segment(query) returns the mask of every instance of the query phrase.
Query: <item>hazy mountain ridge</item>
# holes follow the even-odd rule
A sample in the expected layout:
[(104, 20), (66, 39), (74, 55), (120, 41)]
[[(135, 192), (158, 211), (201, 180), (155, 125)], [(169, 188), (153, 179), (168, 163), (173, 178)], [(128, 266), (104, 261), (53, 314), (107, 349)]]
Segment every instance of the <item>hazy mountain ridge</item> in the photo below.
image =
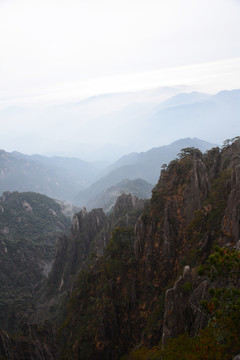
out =
[(86, 207), (91, 209), (94, 208), (103, 208), (104, 212), (108, 212), (112, 210), (119, 196), (124, 193), (128, 194), (129, 193), (138, 197), (142, 199), (148, 199), (151, 197), (151, 193), (153, 185), (149, 183), (142, 179), (135, 179), (133, 180), (125, 179), (120, 182), (111, 186), (111, 187), (105, 189), (93, 198), (86, 203)]
[[(63, 235), (58, 238), (57, 251), (52, 271), (37, 296), (36, 310), (33, 314), (39, 321), (50, 318), (57, 322), (65, 318), (59, 330), (57, 339), (52, 335), (52, 326), (48, 322), (38, 326), (26, 323), (22, 329), (23, 334), (14, 340), (1, 330), (0, 335), (3, 346), (0, 350), (4, 356), (11, 351), (13, 360), (22, 360), (34, 353), (37, 360), (73, 359), (84, 360), (119, 360), (123, 355), (128, 360), (146, 360), (154, 354), (164, 360), (174, 360), (177, 352), (182, 360), (187, 350), (193, 360), (205, 359), (206, 352), (213, 351), (221, 360), (230, 359), (240, 351), (238, 319), (229, 326), (229, 321), (234, 321), (235, 311), (240, 311), (238, 294), (240, 290), (232, 286), (239, 283), (239, 272), (234, 270), (240, 268), (239, 253), (239, 222), (240, 140), (236, 138), (225, 143), (222, 149), (214, 148), (203, 155), (198, 149), (190, 147), (181, 151), (177, 159), (172, 160), (168, 166), (162, 169), (161, 176), (153, 191), (151, 200), (145, 204), (131, 195), (123, 195), (119, 198), (112, 214), (108, 218), (100, 208), (89, 212), (84, 209), (74, 216), (70, 236)], [(233, 298), (225, 304), (223, 299), (223, 318), (215, 301), (216, 311), (207, 316), (202, 304), (202, 299), (210, 308), (212, 292), (216, 290), (219, 294), (219, 283), (226, 293), (233, 291)], [(207, 267), (206, 259), (213, 261), (210, 275), (214, 270), (219, 278), (212, 282), (209, 274), (203, 272)], [(161, 344), (173, 337), (177, 337), (177, 348), (167, 346), (162, 352)], [(224, 322), (224, 329), (215, 325), (219, 320)], [(215, 245), (226, 248), (214, 253)], [(25, 346), (20, 351), (17, 347), (19, 343)], [(66, 301), (71, 292), (71, 297), (67, 307)], [(184, 340), (180, 335), (186, 332), (192, 336), (184, 335)], [(229, 269), (226, 276), (223, 265)], [(212, 327), (209, 317), (215, 319)], [(224, 313), (226, 304), (227, 310), (227, 318)], [(233, 273), (230, 265), (234, 264)], [(234, 282), (229, 275), (234, 276)], [(214, 288), (208, 293), (210, 287)]]
[(71, 200), (79, 190), (84, 188), (91, 183), (100, 170), (91, 164), (80, 159), (55, 157), (50, 158), (39, 155), (33, 155), (33, 156), (22, 154), (18, 152), (9, 153), (1, 149), (0, 154), (0, 192), (7, 191), (29, 191), (38, 192), (57, 199), (64, 200)]
[[(152, 149), (146, 152), (138, 153), (132, 153), (123, 157), (102, 172), (103, 177), (94, 183), (87, 189), (79, 193), (75, 201), (78, 206), (89, 206), (90, 209), (94, 203), (95, 205), (95, 198), (100, 196), (107, 189), (119, 182), (127, 178), (131, 180), (137, 179), (139, 178), (151, 184), (155, 184), (159, 177), (162, 164), (168, 163), (175, 158), (182, 148), (189, 147), (196, 147), (204, 152), (208, 149), (212, 148), (215, 145), (199, 139), (184, 138), (168, 145)], [(144, 193), (139, 193), (138, 196), (145, 198)], [(102, 205), (98, 201), (97, 205)], [(104, 199), (102, 196), (102, 200), (104, 204)]]
[[(168, 162), (173, 159), (182, 148), (190, 146), (198, 147), (203, 151), (214, 145), (197, 139), (188, 139), (179, 140), (169, 145), (152, 149), (146, 152), (138, 153), (132, 153), (121, 158), (103, 171), (101, 167), (77, 158), (57, 157), (47, 157), (40, 155), (27, 155), (16, 152), (9, 153), (3, 150), (0, 151), (0, 191), (29, 191), (38, 192), (57, 199), (73, 201), (79, 206), (95, 207), (96, 204), (101, 207), (105, 208), (106, 202), (103, 196), (103, 192), (125, 179), (133, 180), (137, 179), (141, 179), (153, 185), (159, 177), (161, 164)], [(142, 194), (138, 186), (137, 195), (143, 198), (147, 196), (143, 185)], [(131, 192), (131, 188), (125, 187), (125, 192)], [(118, 189), (118, 195), (122, 190)], [(98, 200), (93, 199), (98, 196)], [(80, 190), (81, 192), (77, 197)]]
[[(2, 148), (5, 148), (4, 143), (5, 138), (17, 148), (24, 152), (20, 147), (23, 143), (32, 144), (35, 153), (47, 153), (56, 155), (65, 154), (89, 160), (100, 160), (115, 161), (124, 154), (136, 151), (141, 152), (164, 143), (170, 143), (180, 138), (189, 137), (196, 137), (205, 139), (210, 142), (222, 143), (226, 137), (233, 138), (238, 131), (238, 122), (240, 111), (239, 90), (222, 91), (215, 95), (211, 95), (195, 92), (182, 92), (183, 89), (169, 88), (171, 89), (157, 89), (140, 93), (116, 94), (95, 97), (71, 104), (60, 105), (44, 109), (22, 109), (19, 113), (18, 109), (0, 110), (1, 118), (5, 123), (7, 127), (3, 132)], [(54, 132), (54, 137), (42, 127), (36, 129), (30, 120), (34, 117), (51, 122)], [(18, 117), (28, 131), (15, 133), (13, 123)], [(35, 135), (36, 131), (44, 139), (39, 144)], [(111, 150), (104, 149), (104, 144), (111, 142)], [(224, 119), (228, 118), (229, 127)], [(218, 127), (218, 132), (213, 131)], [(33, 150), (28, 147), (28, 152)]]
[(166, 108), (189, 104), (194, 103), (199, 103), (204, 102), (210, 99), (211, 99), (212, 96), (208, 94), (201, 93), (196, 91), (188, 93), (182, 93), (178, 94), (163, 102), (159, 105), (159, 110)]
[(235, 136), (238, 131), (238, 121), (240, 113), (240, 90), (234, 90), (230, 91), (224, 91), (211, 96), (204, 101), (198, 101), (191, 103), (186, 103), (174, 106), (167, 107), (156, 112), (153, 116), (148, 119), (148, 125), (145, 131), (145, 135), (147, 138), (151, 137), (151, 140), (155, 143), (157, 142), (157, 138), (156, 134), (160, 133), (163, 126), (165, 132), (176, 138), (176, 136), (181, 137), (183, 133), (196, 133), (198, 137), (207, 139), (209, 131), (214, 133), (214, 129), (219, 128), (219, 124), (221, 124), (222, 133), (224, 138), (224, 129), (227, 134), (231, 128), (231, 133), (230, 138)]

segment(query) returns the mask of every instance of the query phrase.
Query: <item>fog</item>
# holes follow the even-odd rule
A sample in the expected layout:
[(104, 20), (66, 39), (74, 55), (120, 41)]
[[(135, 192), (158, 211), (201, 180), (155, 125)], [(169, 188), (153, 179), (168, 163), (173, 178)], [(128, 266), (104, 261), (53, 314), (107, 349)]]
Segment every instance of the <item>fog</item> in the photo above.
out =
[(11, 152), (15, 150), (29, 154), (37, 153), (51, 155), (76, 156), (87, 160), (100, 159), (111, 161), (131, 151), (144, 151), (152, 147), (167, 144), (181, 137), (200, 137), (213, 143), (221, 142), (227, 137), (235, 136), (239, 131), (236, 118), (238, 111), (237, 105), (221, 107), (220, 103), (199, 108), (199, 115), (189, 107), (163, 112), (162, 102), (180, 93), (190, 93), (189, 102), (193, 91), (213, 95), (220, 91), (240, 88), (240, 1), (228, 0), (199, 1), (182, 0), (158, 1), (152, 0), (130, 1), (90, 0), (50, 1), (9, 0), (0, 2), (0, 121), (1, 148)]
[(55, 155), (74, 157), (79, 157), (87, 161), (101, 160), (111, 162), (128, 153), (135, 151), (139, 152), (170, 143), (178, 139), (186, 137), (197, 137), (212, 143), (222, 144), (226, 138), (231, 138), (239, 134), (240, 98), (240, 90), (219, 92), (216, 96), (197, 92), (188, 92), (184, 93), (178, 88), (164, 88), (144, 92), (97, 96), (78, 102), (44, 108), (34, 108), (12, 107), (0, 111), (1, 119), (5, 120), (1, 129), (1, 146), (8, 151), (16, 150), (28, 154), (37, 153), (50, 156)]

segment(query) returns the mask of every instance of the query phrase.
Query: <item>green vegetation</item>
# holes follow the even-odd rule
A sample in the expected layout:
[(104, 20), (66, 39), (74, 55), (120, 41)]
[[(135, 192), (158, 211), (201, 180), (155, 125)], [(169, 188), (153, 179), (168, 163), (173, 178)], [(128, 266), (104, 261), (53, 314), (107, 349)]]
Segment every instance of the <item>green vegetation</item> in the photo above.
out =
[(202, 158), (203, 155), (201, 151), (197, 148), (192, 147), (189, 147), (181, 149), (181, 151), (178, 155), (179, 158), (181, 159), (185, 158), (189, 156), (193, 157), (194, 156), (198, 158)]
[[(69, 305), (69, 310), (67, 318), (59, 330), (59, 344), (68, 337), (70, 329), (76, 329), (68, 340), (68, 345), (62, 351), (62, 359), (75, 359), (83, 360), (92, 359), (92, 356), (100, 351), (104, 353), (104, 349), (111, 344), (112, 348), (116, 353), (123, 354), (126, 350), (123, 344), (119, 341), (117, 333), (117, 323), (124, 317), (128, 310), (130, 301), (127, 289), (130, 285), (131, 279), (128, 278), (128, 269), (134, 263), (133, 252), (133, 229), (122, 228), (118, 227), (113, 231), (111, 239), (105, 250), (104, 255), (92, 269), (81, 271), (75, 284)], [(109, 332), (107, 344), (101, 333)], [(121, 298), (119, 298), (119, 292), (121, 292)]]
[(55, 248), (56, 234), (70, 229), (70, 224), (71, 220), (65, 217), (62, 213), (60, 205), (53, 200), (43, 195), (29, 192), (25, 193), (13, 192), (15, 193), (5, 193), (0, 204), (0, 257), (1, 265), (0, 284), (1, 288), (0, 299), (0, 306), (1, 310), (0, 319), (0, 325), (6, 329), (14, 330), (17, 325), (14, 320), (34, 311), (34, 296), (40, 284), (44, 277), (44, 273), (48, 268), (55, 255)]
[(189, 238), (191, 238), (196, 243), (200, 241), (200, 243), (208, 231), (214, 233), (216, 237), (220, 235), (221, 231), (221, 223), (224, 213), (227, 202), (228, 196), (230, 192), (231, 188), (230, 189), (231, 170), (222, 171), (218, 178), (214, 180), (209, 194), (203, 205), (202, 209), (195, 211), (195, 216), (191, 223), (189, 224), (187, 229)]
[[(67, 232), (70, 228), (70, 220), (63, 215), (60, 205), (54, 200), (46, 196), (37, 193), (27, 192), (23, 193), (13, 192), (8, 195), (6, 201), (0, 201), (0, 205), (3, 210), (0, 216), (0, 228), (2, 229), (5, 227), (9, 228), (9, 234), (6, 234), (13, 239), (25, 237), (32, 241), (39, 242), (39, 237), (46, 234), (50, 235), (57, 232), (65, 231)], [(28, 209), (27, 204), (31, 205)]]
[[(190, 338), (187, 334), (183, 334), (174, 339), (170, 340), (163, 350), (160, 345), (149, 349), (145, 347), (132, 352), (129, 356), (125, 356), (123, 360), (175, 360), (176, 358), (187, 360), (231, 360), (233, 356), (240, 352), (240, 338), (239, 340), (240, 325), (239, 321), (240, 315), (240, 290), (236, 287), (240, 272), (240, 252), (223, 248), (216, 247), (214, 252), (209, 258), (203, 266), (199, 267), (198, 271), (200, 275), (207, 275), (214, 283), (216, 287), (208, 289), (211, 299), (202, 301), (200, 306), (209, 318), (208, 326), (200, 332), (198, 336), (194, 338)], [(183, 291), (192, 291), (192, 283), (186, 282), (183, 287)]]
[[(123, 223), (119, 222), (120, 227), (115, 230), (102, 258), (92, 255), (93, 263), (87, 271), (80, 274), (79, 281), (75, 285), (70, 304), (68, 317), (59, 332), (59, 339), (66, 339), (67, 346), (62, 351), (62, 359), (85, 359), (98, 358), (130, 360), (175, 360), (176, 358), (190, 360), (229, 360), (240, 351), (238, 336), (240, 330), (238, 322), (240, 315), (240, 293), (236, 285), (239, 280), (239, 252), (217, 248), (211, 256), (214, 244), (220, 244), (228, 236), (231, 240), (231, 235), (222, 234), (222, 223), (232, 186), (231, 177), (234, 173), (234, 169), (228, 169), (236, 159), (216, 148), (204, 155), (198, 149), (186, 148), (181, 151), (178, 158), (170, 163), (168, 167), (163, 166), (160, 180), (153, 190), (150, 204), (146, 206), (142, 214), (135, 243), (140, 254), (137, 262), (133, 255), (133, 234), (130, 229), (123, 228), (125, 214), (121, 214)], [(209, 321), (207, 327), (199, 332), (196, 337), (190, 339), (189, 334), (182, 334), (175, 339), (170, 340), (163, 350), (159, 342), (162, 334), (165, 293), (164, 289), (172, 287), (185, 264), (193, 268), (189, 278), (194, 280), (185, 281), (179, 290), (181, 298), (191, 301), (199, 279), (196, 274), (196, 267), (209, 257), (208, 261), (197, 271), (202, 275), (213, 281), (213, 288), (202, 303), (186, 304), (186, 314), (196, 316), (189, 307), (193, 305)], [(185, 326), (195, 333), (199, 329), (194, 323)], [(186, 226), (196, 208), (194, 219)], [(178, 327), (176, 331), (180, 332), (184, 327)], [(176, 316), (180, 315), (176, 305)], [(144, 345), (137, 349), (136, 344)], [(126, 355), (134, 347), (134, 351)], [(186, 207), (187, 201), (190, 206)]]
[(161, 174), (161, 179), (153, 189), (152, 192), (152, 197), (150, 201), (152, 213), (158, 221), (163, 215), (164, 207), (166, 201), (173, 193), (177, 194), (189, 181), (189, 173), (193, 166), (193, 158), (202, 158), (203, 156), (200, 150), (193, 147), (182, 149), (180, 153), (178, 154), (178, 158), (170, 162), (167, 168), (164, 163)]

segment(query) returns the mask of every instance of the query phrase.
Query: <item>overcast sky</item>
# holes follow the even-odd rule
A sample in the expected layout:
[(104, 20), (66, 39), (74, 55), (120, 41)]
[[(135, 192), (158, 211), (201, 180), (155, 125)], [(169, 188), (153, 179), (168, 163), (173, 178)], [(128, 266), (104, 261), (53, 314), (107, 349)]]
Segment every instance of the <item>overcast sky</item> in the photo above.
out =
[[(117, 128), (123, 119), (116, 116), (103, 128), (103, 115), (121, 108), (116, 102), (120, 97), (102, 100), (95, 105), (87, 104), (80, 108), (54, 108), (50, 106), (72, 103), (93, 95), (116, 92), (137, 91), (169, 86), (165, 94), (161, 91), (156, 92), (159, 101), (180, 91), (200, 91), (212, 94), (225, 89), (240, 89), (240, 0), (0, 0), (0, 125), (1, 147), (8, 151), (16, 150), (28, 153), (41, 152), (61, 153), (70, 154), (69, 147), (79, 148), (79, 142), (104, 143), (118, 140)], [(159, 146), (170, 141), (169, 133), (165, 133), (163, 124)], [(200, 132), (186, 132), (183, 128), (182, 136), (198, 136)], [(99, 127), (99, 132), (95, 135), (93, 123)], [(91, 120), (96, 114), (102, 118), (98, 121)], [(222, 129), (220, 140), (225, 136), (225, 129)], [(126, 105), (129, 98), (120, 98)], [(133, 150), (132, 134), (129, 140)], [(141, 94), (138, 100), (145, 101)], [(104, 136), (99, 136), (100, 132), (104, 132)], [(109, 125), (113, 130), (110, 134)]]
[(69, 99), (101, 93), (115, 91), (133, 90), (168, 85), (191, 84), (197, 89), (213, 92), (225, 88), (238, 88), (240, 83), (240, 0), (75, 0), (0, 0), (0, 105), (15, 103), (20, 100), (25, 102)]

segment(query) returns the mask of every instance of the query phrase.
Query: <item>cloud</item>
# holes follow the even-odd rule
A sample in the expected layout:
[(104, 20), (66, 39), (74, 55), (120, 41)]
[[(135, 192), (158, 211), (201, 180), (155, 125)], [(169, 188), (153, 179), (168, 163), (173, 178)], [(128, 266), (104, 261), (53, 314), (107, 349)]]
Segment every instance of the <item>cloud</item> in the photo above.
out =
[(233, 1), (223, 0), (181, 0), (158, 1), (152, 0), (123, 0), (119, 1), (101, 0), (76, 1), (72, 0), (50, 1), (11, 0), (6, 2), (0, 2), (0, 55), (1, 97), (40, 97), (67, 92), (70, 86), (70, 92), (75, 91), (75, 95), (82, 94), (85, 88), (93, 93), (99, 92), (100, 81), (102, 81), (102, 92), (107, 88), (103, 81), (110, 82), (116, 79), (124, 85), (124, 79), (132, 77), (133, 81), (139, 77), (132, 74), (148, 73), (172, 67), (178, 67), (227, 59), (240, 56), (239, 32), (240, 34), (239, 8)]

